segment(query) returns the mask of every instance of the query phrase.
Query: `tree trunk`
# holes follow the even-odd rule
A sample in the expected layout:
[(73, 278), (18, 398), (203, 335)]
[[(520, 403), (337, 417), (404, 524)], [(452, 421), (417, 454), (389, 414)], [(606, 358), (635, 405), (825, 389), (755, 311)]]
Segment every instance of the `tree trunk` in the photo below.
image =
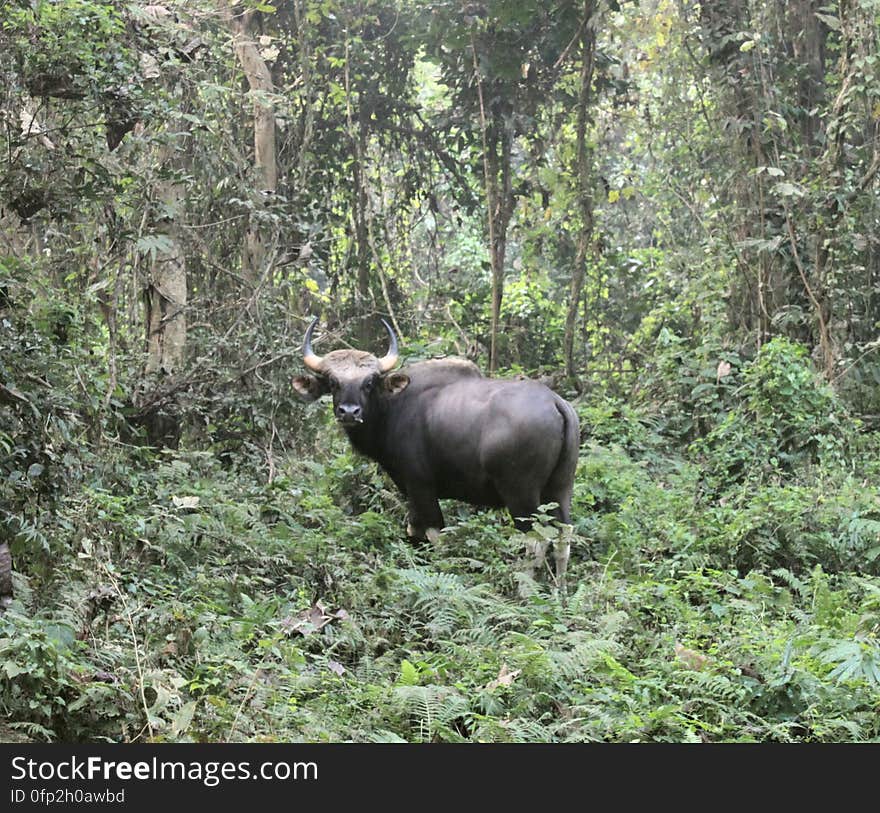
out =
[[(274, 89), (270, 71), (250, 33), (250, 27), (254, 14), (252, 9), (236, 16), (229, 9), (227, 16), (233, 35), (233, 48), (247, 79), (253, 101), (254, 125), (254, 165), (253, 169), (254, 197), (258, 206), (262, 206), (277, 190), (277, 170), (274, 107), (269, 98)], [(251, 214), (242, 257), (242, 269), (246, 278), (256, 281), (262, 272), (265, 259), (265, 240), (257, 218)]]
[(491, 114), (493, 119), (489, 125), (477, 53), (476, 42), (473, 37), (471, 43), (474, 75), (478, 96), (483, 157), (484, 183), (487, 206), (487, 215), (489, 238), (489, 250), (492, 280), (489, 374), (495, 373), (498, 365), (498, 340), (501, 307), (503, 298), (504, 266), (508, 228), (516, 200), (512, 188), (512, 148), (513, 144), (512, 111), (509, 102), (505, 102), (505, 89), (503, 84), (496, 82), (493, 88)]
[(498, 341), (504, 281), (504, 266), (506, 255), (507, 233), (515, 202), (512, 190), (512, 170), (511, 159), (513, 138), (509, 126), (499, 115), (488, 138), (487, 166), (487, 197), (490, 238), (490, 258), (492, 281), (491, 306), (491, 323), (489, 373), (496, 372), (498, 364)]
[(187, 286), (185, 257), (173, 228), (164, 235), (168, 240), (168, 249), (157, 252), (153, 262), (146, 294), (147, 363), (145, 371), (147, 376), (174, 376), (182, 367), (186, 342), (186, 324)]
[(357, 341), (361, 347), (366, 347), (373, 331), (366, 314), (372, 310), (371, 301), (371, 288), (368, 207), (371, 205), (366, 184), (366, 151), (367, 129), (363, 118), (359, 116), (356, 132), (352, 132), (352, 145), (354, 157), (352, 169), (353, 183), (353, 207), (355, 251), (354, 255), (357, 277), (355, 296), (356, 313), (360, 318), (357, 331)]
[(822, 118), (819, 110), (825, 99), (825, 63), (827, 27), (816, 15), (825, 4), (816, 0), (786, 0), (782, 9), (787, 12), (787, 30), (790, 34), (790, 42), (795, 64), (799, 67), (797, 82), (799, 115), (804, 147), (812, 157), (818, 155), (822, 150), (821, 138)]
[[(157, 184), (153, 210), (161, 213), (152, 226), (155, 243), (144, 289), (144, 310), (146, 357), (143, 383), (136, 400), (139, 411), (136, 421), (146, 428), (148, 441), (153, 445), (176, 447), (181, 432), (176, 410), (167, 408), (175, 388), (176, 379), (183, 367), (186, 347), (187, 273), (185, 255), (181, 242), (177, 220), (185, 205), (183, 185), (175, 180), (167, 180)], [(180, 151), (169, 145), (158, 156), (159, 165), (167, 166), (181, 160)]]
[(577, 153), (577, 196), (581, 219), (581, 225), (570, 288), (564, 335), (564, 353), (566, 377), (572, 381), (575, 377), (574, 340), (578, 311), (586, 273), (586, 266), (593, 239), (593, 215), (592, 152), (587, 141), (587, 130), (590, 119), (590, 100), (593, 75), (595, 40), (594, 31), (590, 24), (594, 11), (594, 0), (584, 0), (584, 16), (582, 26), (582, 58), (577, 117), (576, 147)]
[(13, 567), (11, 555), (8, 543), (4, 541), (0, 543), (0, 613), (4, 612), (10, 605), (14, 598), (12, 578), (12, 571)]

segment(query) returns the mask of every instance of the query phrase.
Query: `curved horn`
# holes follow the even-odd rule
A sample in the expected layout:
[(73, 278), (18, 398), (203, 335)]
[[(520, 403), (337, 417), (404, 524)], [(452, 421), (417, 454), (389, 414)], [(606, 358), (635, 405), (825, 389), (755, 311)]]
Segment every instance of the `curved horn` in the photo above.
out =
[(315, 372), (322, 372), (322, 367), (323, 359), (313, 352), (311, 344), (312, 334), (315, 327), (318, 322), (318, 316), (312, 322), (308, 328), (305, 335), (303, 347), (303, 361), (306, 367)]
[(389, 334), (390, 338), (390, 342), (388, 351), (385, 356), (378, 360), (380, 371), (384, 373), (390, 371), (397, 364), (399, 356), (398, 351), (398, 343), (394, 332), (389, 324), (382, 318), (382, 322)]

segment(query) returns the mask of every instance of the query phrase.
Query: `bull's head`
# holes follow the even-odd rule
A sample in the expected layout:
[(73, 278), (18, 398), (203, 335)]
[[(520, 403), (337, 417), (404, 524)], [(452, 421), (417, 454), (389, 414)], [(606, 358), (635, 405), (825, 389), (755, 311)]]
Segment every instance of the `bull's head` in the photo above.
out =
[(393, 395), (405, 389), (409, 383), (409, 377), (402, 373), (389, 374), (398, 361), (398, 348), (396, 336), (386, 321), (382, 321), (390, 336), (390, 344), (387, 354), (380, 358), (361, 350), (334, 350), (321, 357), (314, 353), (311, 342), (313, 331), (317, 323), (316, 317), (306, 331), (303, 348), (303, 362), (315, 375), (298, 376), (293, 379), (293, 386), (296, 393), (305, 400), (312, 401), (328, 393), (332, 393), (335, 416), (341, 425), (349, 427), (364, 423), (370, 416), (372, 398), (377, 394)]

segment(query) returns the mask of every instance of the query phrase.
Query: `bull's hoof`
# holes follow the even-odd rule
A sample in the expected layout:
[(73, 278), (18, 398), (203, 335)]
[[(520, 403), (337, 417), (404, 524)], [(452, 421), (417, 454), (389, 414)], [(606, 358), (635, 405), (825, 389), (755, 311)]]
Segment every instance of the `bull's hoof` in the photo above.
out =
[(406, 531), (408, 537), (415, 540), (423, 540), (427, 539), (428, 541), (435, 542), (439, 540), (441, 532), (437, 527), (429, 527), (425, 529), (415, 527), (411, 524), (407, 524)]

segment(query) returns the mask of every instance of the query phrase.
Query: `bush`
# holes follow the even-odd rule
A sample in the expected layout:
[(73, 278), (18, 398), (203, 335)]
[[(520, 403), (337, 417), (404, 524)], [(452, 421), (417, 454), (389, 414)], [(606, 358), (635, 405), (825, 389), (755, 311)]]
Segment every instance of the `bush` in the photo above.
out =
[(785, 338), (776, 338), (764, 345), (755, 359), (744, 367), (741, 400), (708, 434), (691, 445), (691, 452), (705, 463), (709, 488), (717, 490), (745, 481), (762, 482), (772, 476), (789, 476), (804, 465), (821, 461), (830, 464), (838, 463), (843, 456), (846, 435), (855, 428), (830, 386), (814, 371), (804, 348)]

